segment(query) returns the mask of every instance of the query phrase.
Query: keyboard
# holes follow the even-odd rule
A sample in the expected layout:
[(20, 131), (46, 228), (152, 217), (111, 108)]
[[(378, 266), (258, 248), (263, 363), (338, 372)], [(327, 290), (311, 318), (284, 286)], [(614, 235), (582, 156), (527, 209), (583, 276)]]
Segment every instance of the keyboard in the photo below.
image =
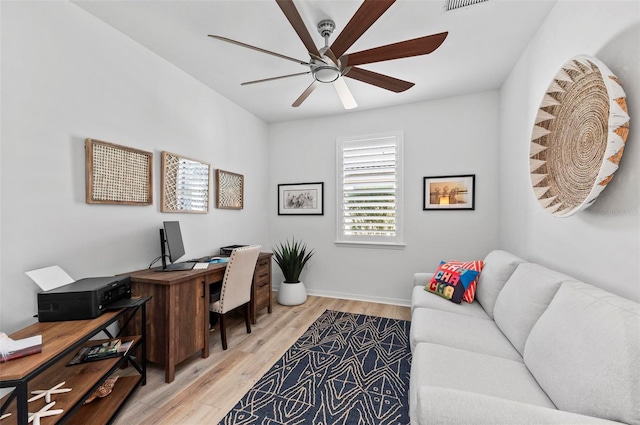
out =
[(209, 265), (209, 263), (201, 262), (203, 263), (195, 263), (194, 267), (193, 265), (193, 270), (200, 269), (207, 269)]

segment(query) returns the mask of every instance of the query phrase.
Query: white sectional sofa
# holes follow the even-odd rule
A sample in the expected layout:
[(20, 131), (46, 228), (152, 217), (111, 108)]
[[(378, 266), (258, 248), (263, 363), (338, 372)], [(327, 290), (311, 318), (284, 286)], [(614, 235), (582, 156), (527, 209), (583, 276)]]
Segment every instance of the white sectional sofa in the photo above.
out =
[(414, 277), (410, 339), (413, 356), (411, 369), (409, 402), (412, 425), (459, 424), (515, 425), (520, 424), (605, 424), (620, 423), (640, 425), (640, 305), (537, 264), (527, 262), (505, 251), (491, 251), (484, 260), (485, 264), (479, 278), (474, 302), (457, 304), (423, 289), (433, 274), (417, 273)]

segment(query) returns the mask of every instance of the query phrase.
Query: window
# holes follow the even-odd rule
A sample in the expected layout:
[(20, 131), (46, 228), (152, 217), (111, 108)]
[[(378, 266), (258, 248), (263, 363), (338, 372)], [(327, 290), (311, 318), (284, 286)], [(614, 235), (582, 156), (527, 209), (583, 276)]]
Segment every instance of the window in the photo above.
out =
[(402, 221), (402, 133), (396, 132), (356, 138), (338, 138), (337, 145), (338, 176), (337, 181), (337, 221), (337, 243), (372, 245), (388, 245), (403, 246)]

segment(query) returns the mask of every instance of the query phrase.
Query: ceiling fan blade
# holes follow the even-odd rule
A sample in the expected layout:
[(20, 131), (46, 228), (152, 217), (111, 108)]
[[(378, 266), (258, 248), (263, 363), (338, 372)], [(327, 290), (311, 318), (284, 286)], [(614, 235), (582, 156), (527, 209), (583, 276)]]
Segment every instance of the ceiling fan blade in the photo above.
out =
[(327, 64), (327, 61), (323, 58), (314, 54), (309, 52), (309, 55), (314, 59), (320, 62)]
[[(341, 66), (339, 65), (339, 61), (338, 59), (331, 50), (332, 49), (327, 49), (324, 54), (327, 57), (337, 66)], [(344, 67), (345, 66), (341, 67), (344, 68)]]
[(321, 56), (314, 42), (292, 0), (275, 0), (299, 37), (305, 46), (308, 52), (317, 56)]
[(309, 74), (312, 72), (310, 71), (306, 71), (308, 72), (304, 72), (291, 74), (263, 79), (250, 81), (241, 83), (242, 86), (247, 85), (265, 82), (281, 79), (297, 76)]
[(318, 81), (314, 80), (302, 94), (296, 100), (292, 105), (292, 107), (296, 107), (300, 106), (303, 102), (314, 90), (320, 83)]
[(414, 83), (398, 79), (374, 72), (360, 68), (353, 67), (344, 74), (345, 77), (351, 78), (389, 90), (397, 93), (402, 92), (414, 86)]
[(345, 109), (353, 109), (358, 106), (349, 89), (346, 83), (343, 78), (339, 78), (332, 83)]
[(429, 54), (435, 50), (443, 43), (449, 32), (440, 33), (404, 41), (383, 46), (345, 55), (341, 58), (347, 65), (352, 66), (360, 65), (390, 60), (417, 56)]
[(396, 1), (394, 0), (365, 0), (332, 44), (330, 48), (337, 57), (341, 57), (380, 16)]
[(215, 35), (207, 35), (210, 37), (233, 44), (237, 45), (264, 53), (295, 62), (304, 65), (311, 65), (307, 62), (284, 55), (267, 50), (238, 41), (224, 37)]

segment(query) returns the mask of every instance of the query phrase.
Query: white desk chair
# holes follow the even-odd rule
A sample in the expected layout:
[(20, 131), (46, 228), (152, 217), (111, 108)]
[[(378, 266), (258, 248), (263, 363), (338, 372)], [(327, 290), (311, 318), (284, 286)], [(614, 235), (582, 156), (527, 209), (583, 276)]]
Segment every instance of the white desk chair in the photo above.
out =
[(232, 251), (224, 276), (219, 300), (210, 303), (210, 311), (218, 315), (220, 326), (220, 330), (223, 350), (227, 350), (227, 342), (225, 317), (226, 313), (239, 307), (244, 305), (245, 313), (245, 318), (247, 333), (251, 333), (249, 305), (251, 296), (251, 286), (255, 268), (261, 246), (250, 246), (237, 248)]

